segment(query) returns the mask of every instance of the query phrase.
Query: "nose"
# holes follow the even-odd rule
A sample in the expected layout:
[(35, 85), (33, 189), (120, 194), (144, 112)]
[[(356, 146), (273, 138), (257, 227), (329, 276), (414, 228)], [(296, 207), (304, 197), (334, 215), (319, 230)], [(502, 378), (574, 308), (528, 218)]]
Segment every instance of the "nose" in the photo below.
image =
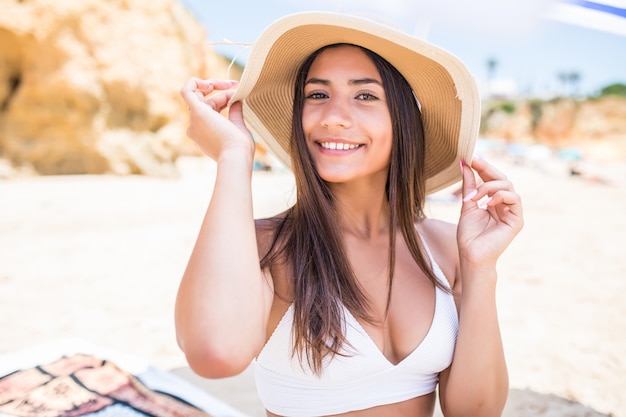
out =
[(326, 128), (338, 127), (349, 128), (352, 124), (352, 115), (351, 113), (348, 99), (335, 96), (331, 98), (324, 104), (324, 108), (321, 123)]

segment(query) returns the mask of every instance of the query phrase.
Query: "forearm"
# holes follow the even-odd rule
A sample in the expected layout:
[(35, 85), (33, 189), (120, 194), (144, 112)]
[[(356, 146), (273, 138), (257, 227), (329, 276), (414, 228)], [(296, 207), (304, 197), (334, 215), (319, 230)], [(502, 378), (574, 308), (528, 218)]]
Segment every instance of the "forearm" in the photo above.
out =
[(459, 329), (454, 357), (446, 387), (444, 408), (447, 416), (500, 416), (508, 393), (508, 376), (496, 309), (496, 267), (477, 268), (461, 264), (461, 270), (463, 283), (460, 312)]
[(252, 161), (238, 153), (231, 152), (223, 154), (219, 160), (215, 185), (210, 203), (180, 286), (176, 304), (176, 319), (177, 337), (190, 362), (200, 355), (207, 361), (224, 362), (244, 360), (253, 356), (253, 348), (263, 340), (265, 332), (263, 324), (265, 315), (264, 294), (266, 283), (261, 277), (254, 224), (251, 191)]

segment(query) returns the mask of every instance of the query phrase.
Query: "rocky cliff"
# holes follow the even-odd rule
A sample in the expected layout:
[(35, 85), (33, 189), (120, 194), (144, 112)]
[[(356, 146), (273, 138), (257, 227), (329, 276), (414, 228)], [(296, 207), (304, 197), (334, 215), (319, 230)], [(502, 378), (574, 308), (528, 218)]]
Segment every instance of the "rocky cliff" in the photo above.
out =
[[(615, 151), (620, 153), (616, 157), (626, 158), (626, 98), (622, 97), (608, 96), (600, 99), (592, 99), (581, 101), (565, 100), (543, 106), (543, 116), (539, 120), (536, 131), (535, 136), (539, 141), (570, 144), (590, 144), (598, 146), (613, 144), (615, 147)], [(549, 126), (558, 126), (557, 130), (552, 130)], [(556, 123), (561, 118), (562, 123)]]
[(483, 106), (485, 110), (481, 126), (483, 136), (502, 139), (509, 143), (532, 144), (542, 144), (554, 149), (577, 148), (590, 159), (621, 161), (626, 162), (626, 98), (618, 96), (606, 96), (601, 98), (580, 100), (564, 98), (547, 101), (531, 100), (488, 102)]
[(175, 0), (3, 0), (0, 16), (0, 159), (4, 160), (5, 171), (50, 174), (102, 173), (168, 175), (172, 173), (175, 159), (183, 152), (191, 152), (193, 148), (185, 137), (187, 113), (179, 94), (180, 87), (191, 76), (205, 76), (211, 73), (222, 74), (227, 64), (211, 53), (204, 28)]

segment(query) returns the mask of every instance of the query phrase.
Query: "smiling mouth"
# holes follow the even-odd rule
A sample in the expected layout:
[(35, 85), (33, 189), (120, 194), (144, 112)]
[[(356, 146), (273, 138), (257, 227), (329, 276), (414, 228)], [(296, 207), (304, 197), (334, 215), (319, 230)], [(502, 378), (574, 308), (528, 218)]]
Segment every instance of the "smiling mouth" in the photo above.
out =
[(360, 144), (352, 144), (340, 142), (319, 142), (318, 145), (324, 149), (344, 151), (356, 149), (364, 145)]

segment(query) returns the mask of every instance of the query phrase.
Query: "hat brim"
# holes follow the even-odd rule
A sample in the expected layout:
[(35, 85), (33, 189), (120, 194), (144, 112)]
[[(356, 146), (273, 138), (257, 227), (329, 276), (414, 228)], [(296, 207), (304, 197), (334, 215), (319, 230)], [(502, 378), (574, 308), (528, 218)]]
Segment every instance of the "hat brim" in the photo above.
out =
[(411, 86), (421, 105), (426, 145), (425, 164), (426, 190), (429, 195), (460, 180), (459, 160), (471, 161), (480, 123), (480, 100), (474, 78), (460, 60), (443, 49), (388, 26), (360, 17), (328, 12), (304, 12), (286, 16), (270, 25), (260, 36), (251, 51), (237, 90), (230, 102), (243, 101), (244, 121), (254, 135), (287, 167), (291, 167), (290, 154), (294, 85), (298, 69), (310, 54), (324, 46), (339, 43), (355, 44), (373, 51), (395, 66)]

